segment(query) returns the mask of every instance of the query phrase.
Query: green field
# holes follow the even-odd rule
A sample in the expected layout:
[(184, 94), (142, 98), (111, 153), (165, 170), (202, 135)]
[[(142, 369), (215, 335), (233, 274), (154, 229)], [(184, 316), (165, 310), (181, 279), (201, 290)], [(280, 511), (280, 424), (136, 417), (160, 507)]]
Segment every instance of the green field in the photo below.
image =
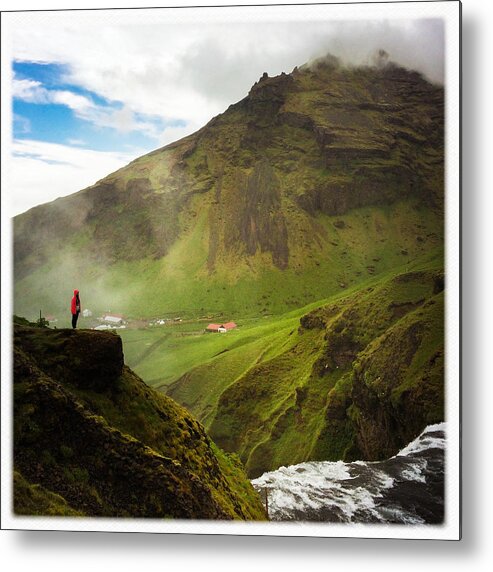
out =
[[(204, 333), (207, 321), (200, 320), (119, 332), (123, 340), (126, 363), (140, 375), (149, 385), (166, 393), (190, 410), (205, 426), (224, 449), (239, 452), (249, 468), (248, 460), (267, 455), (277, 457), (280, 463), (287, 460), (300, 461), (318, 455), (342, 456), (348, 444), (348, 435), (339, 442), (319, 436), (326, 425), (325, 415), (328, 393), (334, 388), (332, 396), (335, 401), (341, 388), (347, 387), (343, 370), (316, 377), (313, 373), (326, 350), (327, 336), (325, 328), (300, 331), (300, 321), (303, 316), (326, 312), (325, 308), (354, 309), (360, 317), (357, 326), (362, 349), (393, 323), (386, 309), (389, 304), (412, 304), (430, 296), (430, 280), (443, 266), (443, 250), (435, 249), (418, 260), (364, 281), (333, 296), (279, 316), (237, 319), (235, 315), (227, 317), (236, 321), (239, 327), (224, 334)], [(304, 425), (301, 430), (293, 417), (296, 400), (303, 398)], [(227, 405), (230, 393), (236, 404), (233, 419)], [(414, 277), (402, 286), (396, 279), (402, 275)], [(273, 430), (278, 432), (274, 453), (271, 449)], [(437, 326), (433, 348), (440, 343)], [(245, 427), (234, 426), (241, 420)]]
[[(238, 349), (245, 346), (260, 347), (256, 353), (257, 357), (265, 351), (265, 339), (273, 337), (272, 343), (281, 332), (286, 333), (297, 327), (302, 316), (313, 309), (341, 299), (400, 273), (443, 266), (443, 249), (435, 248), (415, 260), (399, 264), (393, 269), (365, 279), (335, 294), (286, 313), (253, 317), (247, 311), (247, 317), (236, 314), (233, 308), (229, 314), (226, 310), (219, 315), (212, 313), (209, 319), (197, 318), (162, 326), (154, 326), (136, 330), (127, 329), (117, 331), (123, 338), (126, 363), (131, 367), (149, 384), (155, 387), (165, 387), (189, 370), (202, 363), (211, 361), (228, 351)], [(237, 324), (238, 328), (225, 334), (210, 334), (203, 332), (209, 322), (226, 321), (234, 320)], [(201, 315), (200, 308), (191, 315)], [(169, 315), (177, 315), (181, 312), (177, 311)]]

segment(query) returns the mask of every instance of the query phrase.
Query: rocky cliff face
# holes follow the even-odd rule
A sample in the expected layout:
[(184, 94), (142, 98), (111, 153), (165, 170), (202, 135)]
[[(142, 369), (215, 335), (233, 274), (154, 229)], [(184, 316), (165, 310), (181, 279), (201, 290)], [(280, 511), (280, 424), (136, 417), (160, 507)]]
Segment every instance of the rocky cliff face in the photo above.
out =
[(85, 331), (40, 329), (16, 325), (15, 329), (14, 354), (14, 509), (17, 514), (42, 514), (197, 519), (264, 519), (265, 515), (260, 501), (243, 472), (241, 465), (235, 458), (224, 454), (211, 442), (201, 425), (172, 400), (151, 390), (124, 364), (120, 338), (112, 333)]

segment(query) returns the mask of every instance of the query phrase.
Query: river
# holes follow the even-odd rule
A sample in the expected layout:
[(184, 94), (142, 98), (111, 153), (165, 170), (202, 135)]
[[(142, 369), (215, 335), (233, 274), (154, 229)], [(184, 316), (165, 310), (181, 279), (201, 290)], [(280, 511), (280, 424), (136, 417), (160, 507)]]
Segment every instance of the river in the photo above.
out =
[(446, 422), (429, 426), (416, 439), (394, 456), (386, 460), (373, 462), (365, 461), (343, 462), (307, 462), (278, 469), (264, 474), (251, 482), (264, 499), (267, 488), (269, 518), (274, 521), (309, 521), (347, 523), (440, 524), (444, 519), (444, 470), (445, 462)]

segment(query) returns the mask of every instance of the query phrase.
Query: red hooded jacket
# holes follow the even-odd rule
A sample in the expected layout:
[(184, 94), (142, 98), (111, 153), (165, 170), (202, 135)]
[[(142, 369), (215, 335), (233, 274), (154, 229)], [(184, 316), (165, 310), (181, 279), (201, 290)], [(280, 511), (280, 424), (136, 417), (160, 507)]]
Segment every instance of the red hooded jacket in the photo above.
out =
[(78, 310), (80, 313), (81, 309), (80, 298), (78, 301), (78, 308), (77, 305), (77, 300), (79, 291), (78, 290), (74, 290), (74, 295), (71, 301), (71, 312), (74, 316)]

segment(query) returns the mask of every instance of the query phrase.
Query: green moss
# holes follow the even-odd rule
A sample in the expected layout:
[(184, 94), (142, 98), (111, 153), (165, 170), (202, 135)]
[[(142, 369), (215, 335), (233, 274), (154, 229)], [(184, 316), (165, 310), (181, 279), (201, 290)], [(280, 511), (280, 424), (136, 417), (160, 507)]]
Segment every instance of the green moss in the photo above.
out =
[(71, 508), (63, 497), (47, 490), (42, 486), (29, 483), (19, 472), (14, 471), (14, 512), (16, 515), (37, 516), (64, 516), (71, 517), (84, 516), (83, 512)]
[[(89, 378), (82, 383), (67, 370), (57, 383), (56, 377), (62, 371), (46, 358), (45, 346), (50, 346), (50, 336), (60, 340), (65, 334), (76, 341), (88, 336), (92, 337), (92, 347), (86, 347), (80, 368), (93, 368), (87, 375), (97, 377), (99, 343), (106, 337), (97, 332), (45, 331), (45, 344), (40, 333), (35, 333), (35, 347), (31, 330), (17, 326), (15, 340), (17, 350), (14, 376), (16, 380), (14, 423), (14, 464), (31, 482), (63, 496), (72, 507), (88, 516), (113, 516), (238, 519), (265, 519), (261, 502), (239, 464), (230, 462), (220, 450), (212, 444), (201, 425), (184, 409), (168, 397), (155, 392), (125, 366), (117, 377), (107, 377), (105, 384), (90, 382)], [(118, 365), (118, 355), (108, 356), (106, 361), (116, 360)], [(109, 334), (108, 340), (119, 339)]]

